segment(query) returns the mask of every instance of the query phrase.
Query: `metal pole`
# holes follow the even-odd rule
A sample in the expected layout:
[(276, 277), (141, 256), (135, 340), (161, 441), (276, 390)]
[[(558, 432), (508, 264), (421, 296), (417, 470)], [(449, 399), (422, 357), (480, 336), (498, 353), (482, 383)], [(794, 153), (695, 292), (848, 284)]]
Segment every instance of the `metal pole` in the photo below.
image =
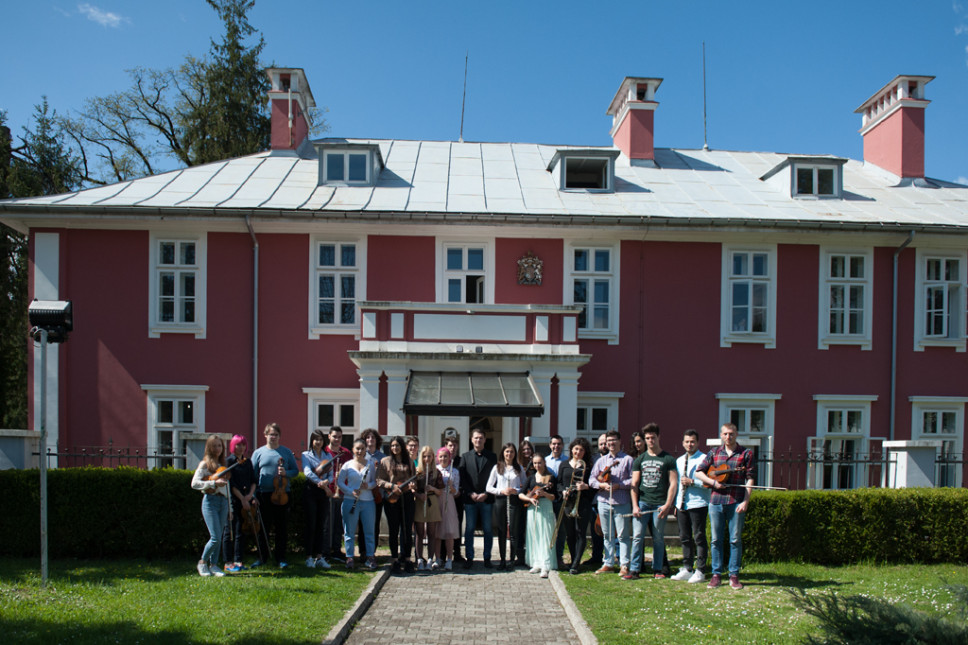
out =
[(41, 378), (39, 402), (40, 406), (40, 444), (39, 448), (40, 466), (40, 506), (41, 570), (41, 588), (46, 588), (48, 577), (48, 541), (47, 528), (48, 524), (47, 511), (47, 467), (48, 463), (47, 446), (47, 403), (46, 399), (47, 379), (47, 356), (48, 330), (41, 328), (40, 332), (41, 352)]

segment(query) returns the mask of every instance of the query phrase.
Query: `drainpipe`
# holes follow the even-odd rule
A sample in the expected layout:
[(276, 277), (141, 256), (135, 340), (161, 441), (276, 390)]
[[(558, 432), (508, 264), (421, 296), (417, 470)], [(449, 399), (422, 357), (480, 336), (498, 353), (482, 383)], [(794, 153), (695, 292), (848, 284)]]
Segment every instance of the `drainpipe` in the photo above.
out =
[(890, 381), (890, 391), (889, 440), (895, 440), (896, 410), (897, 349), (897, 326), (898, 304), (898, 273), (899, 255), (913, 240), (916, 231), (911, 230), (904, 242), (894, 251), (893, 258), (892, 303), (892, 335)]
[(258, 423), (258, 343), (259, 321), (259, 300), (258, 296), (259, 280), (259, 244), (252, 227), (249, 215), (245, 214), (245, 223), (253, 244), (253, 270), (252, 317), (253, 331), (252, 354), (252, 438), (250, 446), (259, 446)]

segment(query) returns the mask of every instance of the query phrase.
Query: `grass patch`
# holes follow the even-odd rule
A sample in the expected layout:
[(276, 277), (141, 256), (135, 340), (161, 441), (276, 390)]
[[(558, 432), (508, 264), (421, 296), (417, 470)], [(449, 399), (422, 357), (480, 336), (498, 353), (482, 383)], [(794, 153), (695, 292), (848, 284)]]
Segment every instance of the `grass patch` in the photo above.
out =
[(347, 572), (340, 567), (325, 571), (292, 565), (284, 571), (273, 567), (219, 578), (202, 578), (194, 571), (195, 561), (173, 563), (134, 561), (52, 561), (47, 589), (40, 589), (39, 560), (4, 559), (0, 561), (0, 636), (4, 642), (28, 645), (60, 643), (157, 643), (176, 644), (319, 643), (356, 600), (374, 575), (366, 571)]
[(834, 592), (845, 595), (865, 595), (945, 616), (956, 609), (955, 598), (945, 585), (968, 583), (968, 569), (961, 565), (857, 565), (832, 568), (818, 565), (790, 563), (745, 564), (740, 579), (746, 586), (741, 592), (730, 589), (727, 584), (716, 590), (707, 589), (705, 585), (647, 578), (636, 581), (623, 581), (615, 574), (596, 576), (589, 571), (579, 576), (561, 575), (569, 593), (600, 643), (609, 645), (702, 642), (731, 643), (799, 643), (806, 635), (817, 633), (817, 620), (796, 608), (786, 589), (804, 589), (807, 593)]

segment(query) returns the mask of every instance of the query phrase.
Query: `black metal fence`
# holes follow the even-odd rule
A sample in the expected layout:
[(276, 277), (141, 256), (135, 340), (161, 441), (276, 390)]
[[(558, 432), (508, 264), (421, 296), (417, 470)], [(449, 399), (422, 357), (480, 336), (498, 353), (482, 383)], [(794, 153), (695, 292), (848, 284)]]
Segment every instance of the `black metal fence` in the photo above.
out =
[[(57, 467), (80, 467), (89, 466), (113, 468), (124, 465), (139, 468), (159, 468), (168, 466), (185, 470), (187, 466), (187, 455), (160, 452), (156, 450), (149, 451), (147, 448), (117, 447), (109, 439), (109, 446), (82, 446), (66, 448), (48, 449), (47, 454), (50, 464), (56, 458)], [(32, 453), (38, 457), (40, 453)]]
[[(874, 451), (866, 453), (854, 452), (830, 452), (820, 450), (799, 453), (791, 452), (762, 452), (757, 455), (757, 484), (800, 490), (805, 489), (841, 489), (893, 487), (897, 453)], [(956, 453), (940, 453), (935, 460), (934, 480), (937, 487), (965, 487), (968, 483), (966, 452)]]

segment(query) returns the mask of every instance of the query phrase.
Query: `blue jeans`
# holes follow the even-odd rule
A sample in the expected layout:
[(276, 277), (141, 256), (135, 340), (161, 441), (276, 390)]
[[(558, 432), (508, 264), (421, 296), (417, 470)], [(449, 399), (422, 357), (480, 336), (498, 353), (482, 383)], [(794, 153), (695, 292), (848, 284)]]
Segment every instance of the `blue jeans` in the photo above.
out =
[(204, 494), (202, 501), (201, 510), (207, 528), (210, 534), (210, 538), (203, 550), (201, 560), (214, 566), (218, 561), (219, 549), (226, 524), (228, 516), (229, 500), (222, 495), (212, 494)]
[(493, 541), (492, 518), (493, 503), (481, 502), (465, 502), (464, 506), (465, 518), (465, 532), (464, 536), (465, 556), (468, 561), (472, 561), (474, 557), (474, 533), (478, 523), (482, 527), (484, 539), (484, 552), (483, 557), (485, 561), (490, 561), (492, 552)]
[(664, 543), (664, 533), (667, 517), (659, 518), (659, 505), (652, 505), (639, 500), (639, 510), (644, 513), (650, 511), (657, 511), (638, 518), (632, 517), (633, 531), (631, 545), (632, 552), (630, 570), (634, 572), (640, 572), (642, 568), (644, 552), (644, 538), (650, 524), (652, 528), (653, 548), (653, 555), (652, 568), (655, 573), (663, 570), (665, 552)]
[[(609, 505), (607, 501), (598, 501), (598, 511), (601, 521), (604, 543), (603, 565), (616, 566), (616, 561), (622, 566), (629, 566), (630, 532), (630, 517), (619, 517), (631, 513), (631, 503)], [(617, 538), (619, 553), (615, 553), (615, 538)]]
[(375, 502), (371, 500), (360, 500), (356, 505), (355, 511), (352, 510), (356, 499), (350, 496), (343, 499), (341, 511), (344, 535), (344, 548), (347, 558), (352, 558), (354, 551), (354, 537), (359, 523), (362, 522), (366, 556), (372, 558), (375, 554), (375, 537), (374, 533), (375, 511)]
[(729, 575), (738, 575), (741, 566), (742, 544), (742, 532), (745, 519), (745, 513), (736, 513), (737, 504), (722, 505), (718, 504), (709, 504), (709, 513), (712, 535), (711, 547), (712, 561), (712, 573), (721, 575), (723, 571), (723, 552), (725, 539), (728, 532), (730, 550), (729, 555)]

